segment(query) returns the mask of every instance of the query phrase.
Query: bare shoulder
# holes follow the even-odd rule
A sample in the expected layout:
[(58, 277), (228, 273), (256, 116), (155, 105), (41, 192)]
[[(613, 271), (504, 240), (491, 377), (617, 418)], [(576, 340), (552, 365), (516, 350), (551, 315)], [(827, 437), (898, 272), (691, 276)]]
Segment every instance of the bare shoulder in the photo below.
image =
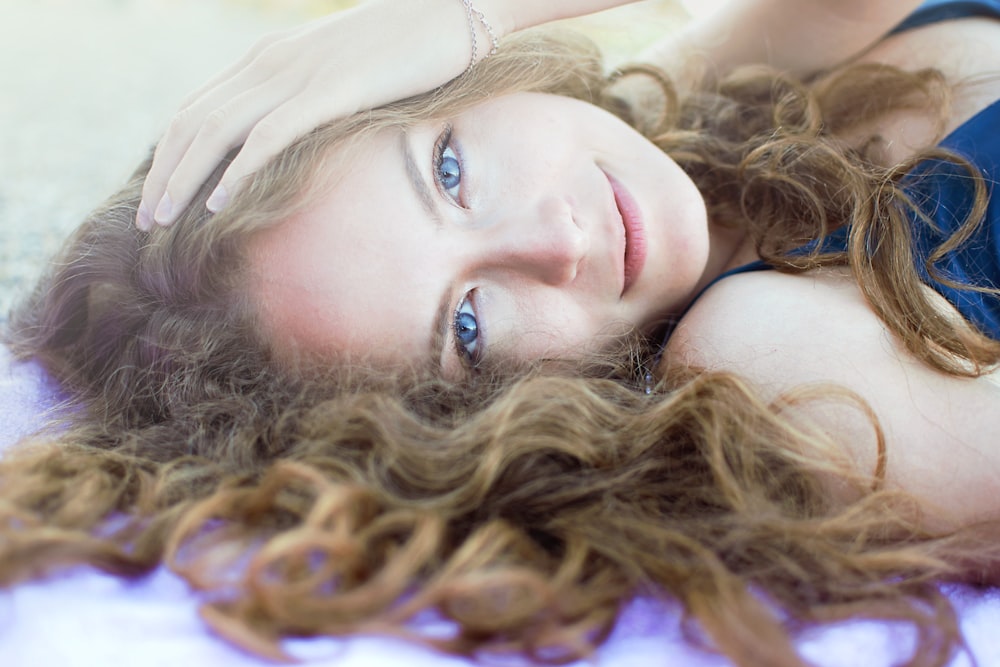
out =
[(729, 370), (751, 375), (756, 382), (779, 392), (791, 384), (830, 379), (829, 360), (834, 357), (862, 360), (868, 347), (885, 353), (888, 333), (866, 303), (858, 288), (847, 274), (839, 271), (791, 275), (770, 270), (732, 276), (715, 284), (700, 298), (680, 322), (667, 346), (666, 357), (710, 370)]
[[(870, 408), (884, 434), (888, 457), (886, 482), (922, 497), (930, 516), (945, 526), (1000, 515), (995, 489), (1000, 488), (1000, 453), (995, 434), (1000, 431), (1000, 386), (993, 377), (961, 378), (947, 375), (925, 365), (908, 353), (870, 308), (849, 275), (838, 271), (789, 275), (768, 271), (735, 275), (716, 284), (684, 316), (667, 346), (660, 372), (669, 373), (674, 364), (738, 373), (770, 401), (808, 385), (843, 388)], [(810, 401), (795, 407), (788, 413), (831, 437), (861, 474), (873, 474), (878, 462), (878, 440), (870, 419), (864, 412), (835, 401)]]

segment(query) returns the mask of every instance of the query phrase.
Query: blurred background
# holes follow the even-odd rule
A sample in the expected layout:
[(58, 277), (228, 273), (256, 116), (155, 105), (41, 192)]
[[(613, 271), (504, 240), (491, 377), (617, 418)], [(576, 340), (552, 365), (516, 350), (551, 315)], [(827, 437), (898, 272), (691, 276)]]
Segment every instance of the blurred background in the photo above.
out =
[[(357, 0), (0, 0), (0, 322), (19, 293), (29, 288), (59, 244), (93, 207), (114, 192), (155, 142), (184, 96), (244, 53), (260, 36), (356, 4)], [(603, 44), (613, 61), (625, 59), (652, 39), (677, 28), (690, 14), (716, 4), (711, 0), (647, 0), (573, 23)]]

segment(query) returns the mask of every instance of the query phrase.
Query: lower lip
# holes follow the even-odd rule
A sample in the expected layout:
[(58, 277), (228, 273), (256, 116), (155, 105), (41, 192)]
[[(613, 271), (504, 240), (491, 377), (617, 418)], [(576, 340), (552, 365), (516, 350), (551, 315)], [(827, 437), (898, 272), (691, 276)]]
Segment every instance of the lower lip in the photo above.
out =
[(611, 176), (607, 175), (614, 195), (617, 207), (622, 217), (625, 234), (624, 285), (622, 292), (623, 297), (628, 291), (642, 271), (646, 258), (646, 241), (644, 227), (640, 210), (637, 204), (630, 194), (621, 183)]

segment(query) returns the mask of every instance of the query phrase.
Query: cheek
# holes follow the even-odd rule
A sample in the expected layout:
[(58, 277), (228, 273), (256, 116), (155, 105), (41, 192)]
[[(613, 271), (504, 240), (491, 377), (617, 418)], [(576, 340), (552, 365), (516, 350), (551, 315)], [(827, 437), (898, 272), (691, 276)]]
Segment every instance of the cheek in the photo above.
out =
[(610, 318), (603, 318), (593, 309), (571, 299), (566, 295), (550, 294), (542, 298), (536, 298), (530, 304), (524, 303), (516, 325), (512, 322), (502, 327), (503, 331), (496, 342), (499, 350), (518, 361), (532, 361), (542, 359), (576, 359), (599, 353), (621, 339), (629, 330), (628, 325)]
[[(513, 126), (508, 119), (502, 123), (485, 123), (471, 130), (480, 136), (482, 142), (491, 147), (489, 167), (489, 173), (502, 175), (502, 179), (489, 185), (502, 190), (490, 192), (494, 196), (517, 196), (542, 188), (550, 192), (563, 186), (568, 165), (578, 165), (584, 158), (582, 146), (586, 145), (586, 134), (555, 114), (543, 113), (539, 116), (530, 116), (531, 122)], [(509, 128), (503, 133), (487, 133), (487, 129), (493, 125)]]

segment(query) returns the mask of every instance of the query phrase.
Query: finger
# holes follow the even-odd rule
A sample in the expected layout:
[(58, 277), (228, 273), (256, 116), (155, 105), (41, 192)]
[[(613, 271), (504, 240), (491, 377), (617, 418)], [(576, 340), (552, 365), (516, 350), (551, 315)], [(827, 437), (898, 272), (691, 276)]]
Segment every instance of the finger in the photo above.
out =
[(155, 148), (152, 162), (143, 183), (142, 194), (138, 210), (136, 223), (139, 228), (148, 231), (153, 225), (153, 210), (162, 199), (170, 175), (183, 156), (194, 136), (194, 122), (188, 119), (194, 114), (192, 109), (183, 109), (173, 118), (166, 132)]
[[(242, 143), (255, 123), (280, 103), (296, 93), (299, 85), (293, 73), (281, 73), (280, 68), (259, 66), (258, 60), (254, 60), (255, 67), (243, 70), (176, 115), (158, 146), (144, 185), (142, 202), (137, 218), (139, 226), (151, 226), (154, 218), (161, 224), (170, 224), (203, 181), (188, 183), (194, 177), (206, 178), (229, 149)], [(171, 185), (172, 178), (192, 149), (196, 154), (189, 162), (195, 169), (190, 177), (183, 174)], [(199, 152), (199, 146), (209, 146), (210, 153)], [(169, 197), (163, 202), (169, 188)]]
[[(230, 134), (226, 140), (216, 139), (221, 151), (214, 156), (214, 162), (220, 161), (230, 146), (240, 144), (257, 120), (271, 110), (262, 98), (250, 99), (250, 104), (234, 112), (233, 107), (239, 95), (237, 91), (246, 89), (245, 84), (237, 80), (217, 89), (195, 104), (185, 107), (175, 115), (155, 150), (153, 160), (144, 182), (139, 214), (137, 221), (140, 227), (151, 227), (153, 220), (152, 213), (159, 205), (167, 191), (168, 183), (199, 136)], [(161, 223), (169, 223), (171, 219), (161, 209), (160, 218)], [(187, 199), (187, 193), (182, 193), (181, 200)], [(209, 174), (202, 167), (203, 178)]]
[(163, 194), (153, 213), (154, 222), (161, 225), (170, 225), (189, 204), (195, 193), (216, 168), (222, 158), (232, 149), (242, 144), (261, 120), (267, 116), (273, 107), (272, 99), (282, 99), (288, 95), (284, 90), (265, 92), (259, 89), (250, 89), (208, 114), (200, 124), (200, 128), (176, 160), (176, 167), (167, 175)]
[[(246, 75), (253, 72), (252, 66), (266, 50), (295, 32), (295, 30), (286, 30), (268, 34), (261, 38), (236, 61), (210, 78), (197, 89), (185, 97), (177, 107), (181, 109), (197, 105), (209, 99), (219, 99), (219, 90), (232, 89), (235, 84), (242, 83), (246, 85)], [(264, 81), (260, 80), (253, 83), (257, 85)], [(265, 78), (271, 78), (269, 73)]]
[(220, 182), (207, 201), (207, 207), (214, 212), (221, 210), (238, 191), (241, 182), (264, 166), (279, 153), (295, 141), (320, 125), (341, 115), (342, 111), (331, 100), (326, 103), (319, 103), (310, 96), (303, 94), (282, 105), (260, 120), (250, 132), (239, 152), (222, 176)]
[[(273, 33), (262, 38), (238, 61), (212, 78), (183, 100), (163, 137), (157, 145), (150, 169), (144, 182), (142, 196), (137, 213), (136, 225), (140, 228), (148, 231), (153, 225), (153, 213), (166, 193), (169, 179), (180, 163), (208, 117), (242, 92), (264, 85), (273, 75), (273, 70), (252, 67), (266, 50), (298, 30), (298, 28)], [(234, 131), (234, 141), (241, 142), (250, 128)], [(269, 109), (262, 109), (257, 118), (262, 117)], [(161, 214), (161, 218), (168, 224), (170, 220)]]
[[(217, 102), (212, 98), (225, 99), (225, 93), (217, 92), (212, 97), (207, 97), (198, 103), (184, 107), (176, 113), (155, 149), (153, 159), (144, 181), (141, 201), (137, 219), (138, 226), (147, 230), (153, 225), (153, 213), (158, 207), (166, 192), (169, 180), (180, 164), (195, 140), (206, 119), (219, 109), (225, 103)], [(229, 115), (229, 111), (220, 111), (219, 115)], [(248, 126), (243, 132), (250, 131)], [(161, 219), (165, 220), (161, 210)]]

